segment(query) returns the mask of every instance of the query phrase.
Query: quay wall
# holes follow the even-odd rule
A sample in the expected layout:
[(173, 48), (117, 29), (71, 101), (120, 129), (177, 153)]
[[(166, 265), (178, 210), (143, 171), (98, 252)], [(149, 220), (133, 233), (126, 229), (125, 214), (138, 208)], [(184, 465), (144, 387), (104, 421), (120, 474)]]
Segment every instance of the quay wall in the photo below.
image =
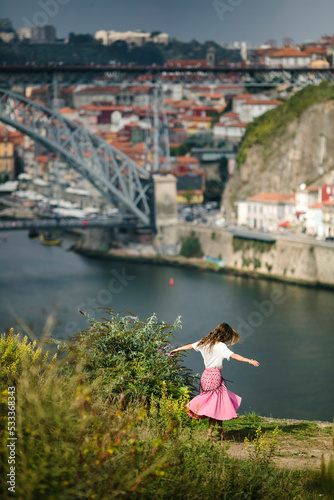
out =
[(304, 282), (306, 284), (334, 286), (334, 245), (316, 241), (299, 241), (287, 238), (278, 238), (275, 244), (264, 243), (254, 240), (242, 240), (235, 238), (225, 229), (210, 228), (178, 223), (178, 234), (180, 243), (192, 235), (198, 237), (204, 254), (224, 261), (227, 267), (240, 271), (246, 271), (266, 276), (273, 276), (290, 281)]

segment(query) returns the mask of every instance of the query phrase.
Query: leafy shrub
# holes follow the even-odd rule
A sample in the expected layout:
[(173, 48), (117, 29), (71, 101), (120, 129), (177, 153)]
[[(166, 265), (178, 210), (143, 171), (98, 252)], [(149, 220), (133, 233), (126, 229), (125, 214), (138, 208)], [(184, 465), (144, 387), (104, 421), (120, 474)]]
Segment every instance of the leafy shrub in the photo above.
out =
[(257, 252), (264, 253), (269, 252), (272, 248), (274, 243), (270, 243), (257, 240), (247, 239), (242, 238), (234, 236), (232, 242), (234, 252), (236, 252), (241, 250), (245, 250), (254, 249), (254, 251), (259, 251)]
[(265, 264), (268, 271), (269, 272), (272, 270), (273, 266), (274, 265), (269, 264), (266, 262)]
[(278, 444), (277, 437), (279, 430), (276, 426), (270, 436), (266, 433), (262, 433), (261, 427), (260, 425), (256, 431), (255, 439), (251, 443), (247, 437), (244, 438), (245, 447), (248, 452), (249, 458), (251, 461), (255, 461), (259, 465), (268, 465), (272, 462), (274, 454)]
[(247, 258), (243, 257), (242, 260), (242, 266), (245, 267), (249, 267), (252, 262), (252, 259), (251, 258)]
[(152, 394), (158, 397), (163, 380), (166, 384), (168, 393), (176, 397), (182, 395), (185, 386), (192, 386), (195, 377), (190, 374), (191, 370), (181, 366), (177, 358), (169, 355), (174, 331), (181, 328), (181, 322), (179, 317), (172, 326), (158, 321), (155, 314), (145, 320), (141, 320), (132, 314), (125, 316), (115, 313), (107, 307), (108, 318), (103, 318), (99, 321), (86, 315), (90, 326), (85, 330), (81, 331), (68, 341), (57, 342), (61, 351), (66, 353), (63, 370), (71, 372), (80, 358), (83, 365), (83, 371), (88, 380), (92, 381), (98, 378), (101, 382), (104, 396), (111, 398), (123, 393), (128, 400), (132, 399), (149, 398)]
[[(189, 389), (185, 387), (182, 394), (177, 398), (174, 398), (170, 395), (168, 393), (165, 381), (163, 381), (161, 388), (161, 392), (159, 397), (152, 396), (150, 400), (150, 408), (149, 415), (154, 418), (158, 418), (168, 423), (172, 419), (178, 422), (182, 422), (189, 425), (193, 420), (187, 414), (185, 406), (190, 400)], [(196, 423), (200, 421), (197, 419)]]
[(256, 269), (261, 267), (261, 262), (258, 258), (254, 258), (254, 262), (253, 262), (255, 270)]
[[(32, 342), (28, 342), (28, 337), (26, 336), (22, 338), (20, 334), (14, 334), (14, 330), (12, 327), (8, 335), (2, 334), (0, 338), (0, 377), (8, 376), (13, 377), (17, 376), (22, 370), (22, 364), (24, 361), (29, 363), (32, 365), (36, 365), (40, 363), (44, 366), (47, 364), (49, 353), (47, 352), (43, 354), (41, 347), (36, 348), (36, 341)], [(56, 358), (56, 354), (53, 359), (54, 361)]]
[(203, 253), (201, 245), (199, 240), (198, 237), (196, 237), (192, 236), (192, 237), (187, 238), (182, 245), (180, 252), (181, 255), (187, 258), (197, 257), (199, 258), (203, 256)]

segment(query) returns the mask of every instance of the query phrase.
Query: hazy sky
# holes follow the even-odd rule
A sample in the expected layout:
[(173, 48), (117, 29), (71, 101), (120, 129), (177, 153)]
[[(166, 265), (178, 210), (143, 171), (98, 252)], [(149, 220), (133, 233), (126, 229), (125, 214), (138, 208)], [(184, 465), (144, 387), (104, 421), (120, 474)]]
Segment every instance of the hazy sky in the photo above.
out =
[[(323, 34), (334, 34), (334, 0), (329, 0), (0, 0), (0, 18), (9, 17), (16, 29), (26, 24), (52, 24), (57, 27), (57, 37), (66, 37), (70, 31), (77, 33), (93, 33), (100, 29), (112, 29), (116, 30), (141, 29), (149, 31), (158, 30), (167, 32), (172, 36), (184, 41), (189, 41), (194, 38), (200, 41), (214, 40), (219, 43), (244, 40), (252, 44), (262, 43), (268, 39), (275, 39), (280, 43), (284, 37), (290, 37), (299, 42), (311, 39), (316, 39)], [(214, 5), (220, 5), (219, 14)]]

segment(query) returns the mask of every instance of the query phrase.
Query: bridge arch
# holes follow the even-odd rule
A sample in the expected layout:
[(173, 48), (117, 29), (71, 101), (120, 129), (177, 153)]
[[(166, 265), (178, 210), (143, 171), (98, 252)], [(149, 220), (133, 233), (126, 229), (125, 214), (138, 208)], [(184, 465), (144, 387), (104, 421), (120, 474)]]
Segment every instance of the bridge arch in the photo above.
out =
[(5, 89), (0, 89), (0, 120), (20, 131), (45, 147), (49, 151), (54, 153), (76, 171), (90, 182), (103, 196), (117, 206), (123, 212), (135, 215), (143, 225), (154, 227), (151, 202), (153, 186), (152, 176), (144, 169), (123, 153), (112, 146), (77, 123), (65, 118), (60, 114), (31, 100)]

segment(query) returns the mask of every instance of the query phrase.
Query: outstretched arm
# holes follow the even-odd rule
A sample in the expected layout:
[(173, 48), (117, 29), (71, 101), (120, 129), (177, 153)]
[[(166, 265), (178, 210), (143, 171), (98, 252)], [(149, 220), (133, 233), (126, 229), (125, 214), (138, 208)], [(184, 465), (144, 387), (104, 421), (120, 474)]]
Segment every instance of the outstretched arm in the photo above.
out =
[(235, 360), (243, 362), (247, 362), (252, 365), (258, 367), (260, 363), (258, 361), (251, 359), (246, 358), (234, 353), (234, 354), (231, 355), (231, 358), (235, 359)]
[(174, 349), (169, 353), (172, 354), (173, 354), (179, 351), (184, 350), (189, 350), (193, 348), (191, 343), (189, 344), (187, 344), (181, 347)]

